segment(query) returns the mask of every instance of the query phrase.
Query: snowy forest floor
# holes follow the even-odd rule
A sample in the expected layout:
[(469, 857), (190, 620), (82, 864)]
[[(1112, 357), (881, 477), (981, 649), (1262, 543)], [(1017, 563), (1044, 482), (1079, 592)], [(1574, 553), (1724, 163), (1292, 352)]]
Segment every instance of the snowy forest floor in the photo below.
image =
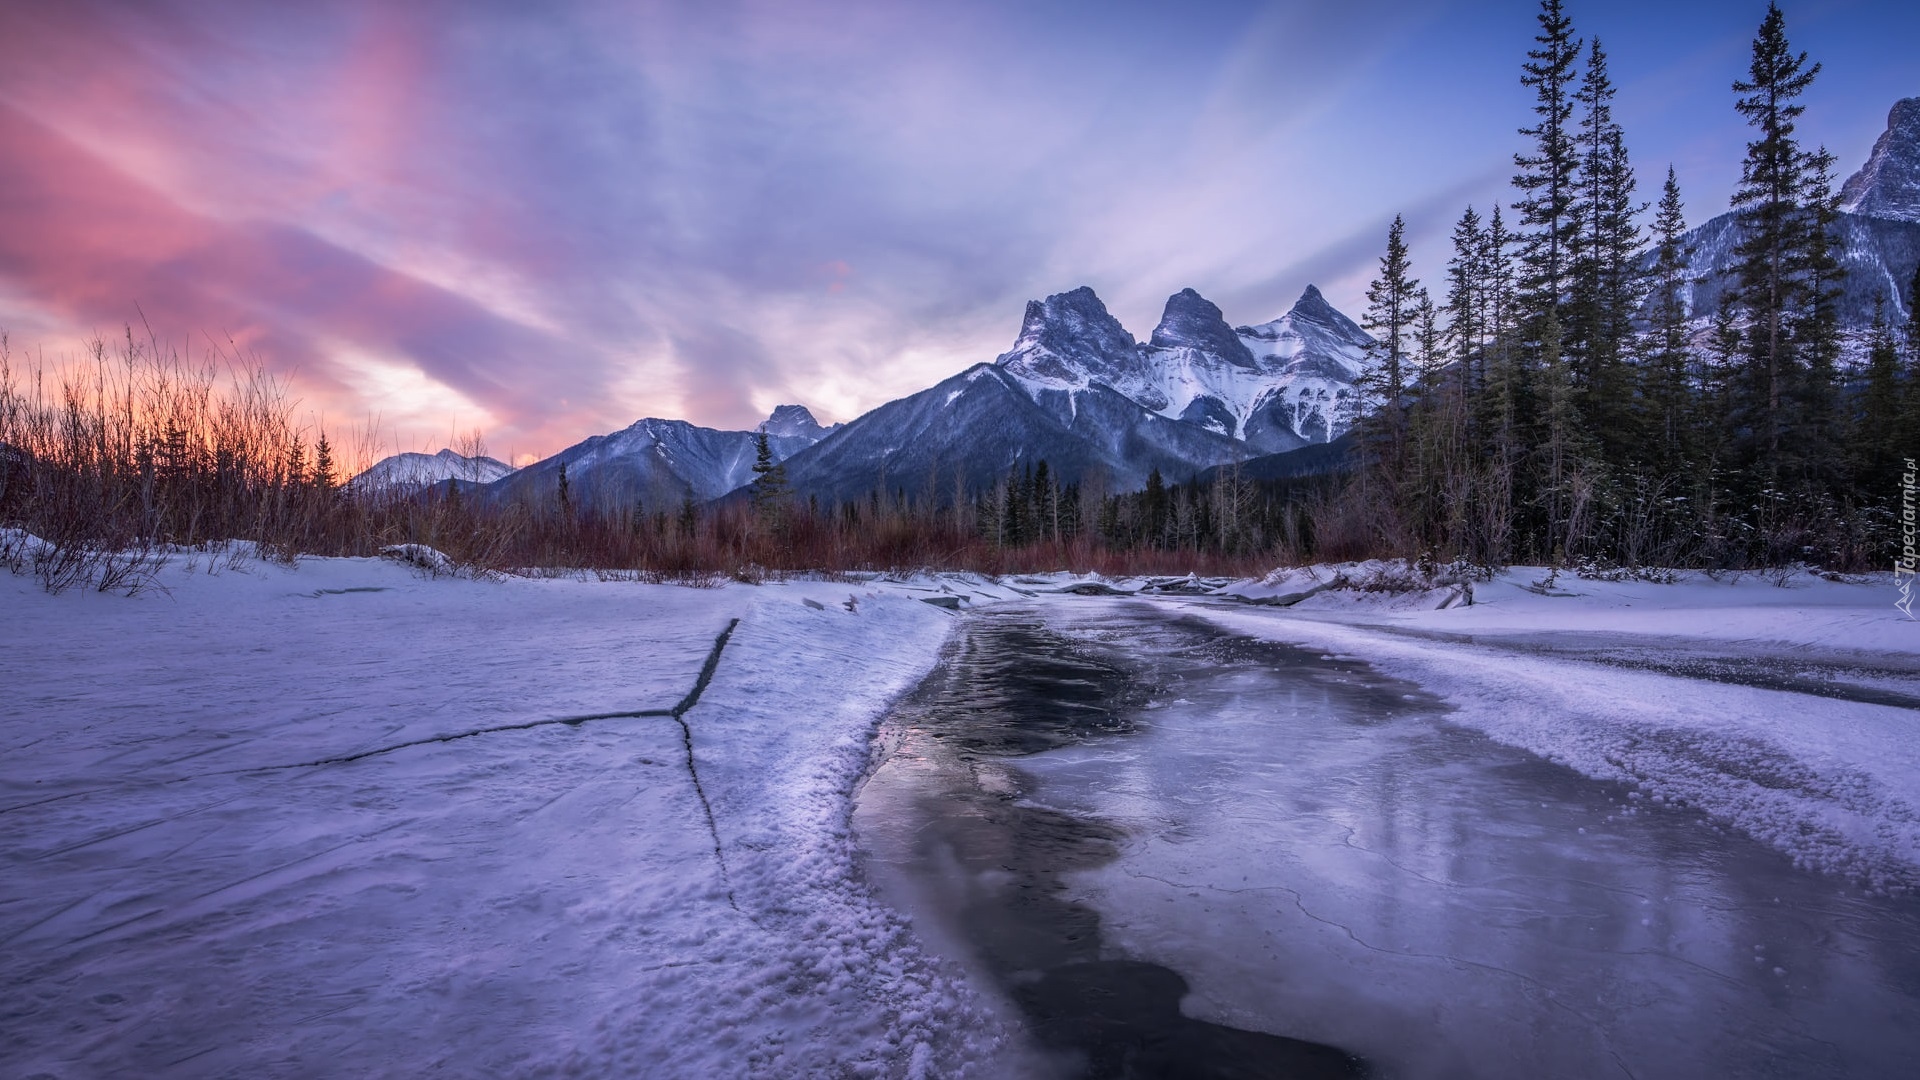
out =
[[(439, 580), (383, 560), (322, 559), (223, 570), (176, 557), (157, 592), (131, 599), (77, 592), (47, 597), (28, 576), (0, 576), (0, 1072), (10, 1076), (579, 1075), (957, 1076), (1014, 1036), (1003, 1013), (957, 967), (924, 951), (908, 920), (876, 900), (857, 870), (849, 814), (880, 713), (931, 669), (957, 616), (920, 599), (959, 592), (977, 605), (1073, 583), (1067, 579), (810, 580), (704, 589), (567, 579)], [(1920, 627), (1894, 611), (1891, 579), (1648, 583), (1571, 581), (1535, 592), (1543, 571), (1519, 569), (1478, 587), (1474, 606), (1431, 610), (1436, 596), (1321, 593), (1284, 609), (1185, 599), (1238, 630), (1361, 657), (1444, 696), (1457, 720), (1514, 745), (1722, 818), (1813, 866), (1891, 889), (1920, 884)], [(1226, 589), (1257, 597), (1281, 587), (1247, 582)]]

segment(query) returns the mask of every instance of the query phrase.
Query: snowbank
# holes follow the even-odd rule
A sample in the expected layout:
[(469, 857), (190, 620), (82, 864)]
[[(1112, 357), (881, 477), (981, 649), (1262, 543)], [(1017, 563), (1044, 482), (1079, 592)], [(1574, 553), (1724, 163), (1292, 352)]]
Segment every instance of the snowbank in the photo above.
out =
[[(255, 563), (238, 570), (176, 558), (161, 576), (167, 591), (132, 599), (80, 591), (47, 597), (34, 579), (0, 572), (0, 943), (0, 1074), (489, 1075), (950, 1075), (1002, 1037), (959, 974), (921, 952), (903, 920), (873, 901), (853, 872), (846, 815), (879, 711), (930, 668), (955, 616), (922, 601), (940, 582), (809, 582), (702, 589), (566, 580), (444, 578), (388, 560), (304, 560), (298, 569)], [(970, 600), (1006, 595), (982, 581), (959, 588)]]

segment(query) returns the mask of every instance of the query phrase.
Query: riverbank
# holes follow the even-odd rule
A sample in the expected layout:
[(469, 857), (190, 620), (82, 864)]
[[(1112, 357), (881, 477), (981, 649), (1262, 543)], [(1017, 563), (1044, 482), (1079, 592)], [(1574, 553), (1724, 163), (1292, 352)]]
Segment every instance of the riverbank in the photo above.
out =
[(924, 602), (939, 582), (813, 581), (700, 589), (612, 581), (436, 578), (382, 559), (307, 559), (294, 569), (252, 560), (234, 569), (176, 556), (152, 594), (45, 594), (29, 577), (0, 574), (0, 1016), (0, 1071), (12, 1076), (451, 1075), (965, 1075), (965, 1062), (1001, 1037), (962, 978), (920, 949), (901, 917), (874, 902), (853, 873), (847, 814), (878, 712), (929, 670), (956, 616)]

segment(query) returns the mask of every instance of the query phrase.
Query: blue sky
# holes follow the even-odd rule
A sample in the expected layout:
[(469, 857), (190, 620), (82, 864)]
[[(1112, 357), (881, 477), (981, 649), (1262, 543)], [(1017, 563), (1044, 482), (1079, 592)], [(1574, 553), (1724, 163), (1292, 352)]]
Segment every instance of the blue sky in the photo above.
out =
[[(13, 4), (0, 17), (0, 278), (0, 325), (21, 350), (68, 356), (81, 338), (140, 320), (197, 353), (216, 340), (290, 374), (306, 408), (336, 430), (379, 420), (384, 437), (405, 449), (443, 445), (451, 429), (484, 429), (495, 452), (525, 458), (653, 414), (746, 427), (780, 401), (802, 401), (828, 420), (846, 419), (1005, 349), (1027, 299), (1088, 283), (1142, 337), (1171, 293), (1194, 286), (1240, 324), (1277, 317), (1310, 281), (1353, 316), (1393, 214), (1406, 214), (1418, 273), (1437, 278), (1447, 232), (1463, 207), (1502, 201), (1530, 103), (1517, 74), (1536, 27), (1537, 4), (982, 3), (398, 4), (354, 1), (299, 5), (224, 3)], [(1764, 3), (1568, 4), (1578, 34), (1604, 40), (1620, 92), (1615, 104), (1649, 199), (1672, 162), (1696, 224), (1726, 207), (1747, 133), (1730, 106)], [(1920, 95), (1920, 4), (1834, 1), (1787, 4), (1789, 38), (1826, 67), (1807, 99), (1802, 135), (1857, 168), (1898, 97)]]

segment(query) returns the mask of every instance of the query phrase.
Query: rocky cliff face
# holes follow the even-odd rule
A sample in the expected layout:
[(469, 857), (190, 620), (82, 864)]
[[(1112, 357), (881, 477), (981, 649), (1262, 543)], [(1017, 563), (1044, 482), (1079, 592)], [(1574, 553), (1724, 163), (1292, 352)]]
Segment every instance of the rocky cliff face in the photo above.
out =
[(795, 404), (784, 404), (775, 407), (768, 419), (756, 426), (755, 431), (777, 438), (806, 440), (810, 442), (818, 441), (840, 425), (822, 427), (806, 406)]
[(1920, 222), (1920, 96), (1898, 101), (1890, 110), (1887, 129), (1880, 137), (1862, 168), (1846, 181), (1841, 192), (1842, 209), (1854, 214), (1910, 222)]

